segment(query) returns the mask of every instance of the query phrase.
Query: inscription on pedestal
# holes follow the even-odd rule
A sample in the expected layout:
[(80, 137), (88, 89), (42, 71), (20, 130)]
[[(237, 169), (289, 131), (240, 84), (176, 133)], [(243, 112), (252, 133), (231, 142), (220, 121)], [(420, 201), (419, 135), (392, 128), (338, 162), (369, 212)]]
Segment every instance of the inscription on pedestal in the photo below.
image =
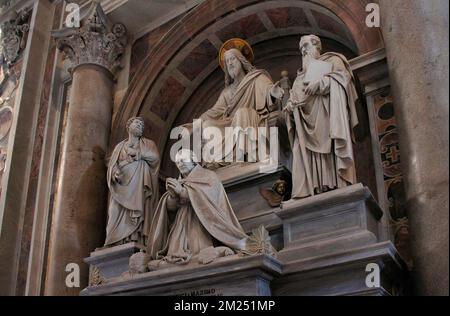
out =
[(205, 289), (186, 290), (186, 291), (174, 294), (174, 296), (223, 296), (223, 294), (222, 289), (212, 288), (203, 288)]

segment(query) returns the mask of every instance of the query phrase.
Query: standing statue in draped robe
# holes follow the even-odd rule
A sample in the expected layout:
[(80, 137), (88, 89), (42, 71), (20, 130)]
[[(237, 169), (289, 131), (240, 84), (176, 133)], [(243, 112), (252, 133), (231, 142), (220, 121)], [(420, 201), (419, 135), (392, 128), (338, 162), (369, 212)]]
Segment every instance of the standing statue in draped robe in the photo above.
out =
[[(274, 102), (282, 98), (284, 91), (279, 87), (279, 83), (274, 84), (269, 74), (265, 70), (257, 69), (252, 65), (253, 59), (253, 53), (249, 44), (241, 39), (231, 39), (224, 44), (219, 55), (219, 62), (225, 74), (225, 86), (214, 106), (201, 115), (202, 125), (203, 129), (209, 127), (215, 127), (219, 128), (224, 136), (221, 156), (214, 156), (214, 161), (219, 162), (215, 166), (221, 166), (224, 161), (228, 161), (227, 158), (232, 160), (237, 155), (235, 151), (239, 150), (243, 157), (247, 153), (244, 148), (245, 141), (239, 142), (239, 145), (232, 148), (234, 152), (225, 152), (225, 144), (228, 140), (225, 131), (225, 127), (233, 127), (237, 131), (241, 130), (244, 133), (252, 129), (257, 133), (258, 127), (267, 127), (267, 119), (269, 115), (269, 108), (273, 106)], [(192, 129), (192, 124), (187, 124), (184, 126)]]
[(321, 41), (316, 35), (309, 35), (301, 37), (300, 48), (303, 59), (303, 69), (299, 71), (290, 94), (290, 98), (285, 108), (288, 132), (293, 154), (292, 174), (293, 178), (292, 195), (293, 199), (303, 198), (356, 183), (355, 163), (352, 145), (354, 139), (353, 130), (358, 123), (355, 106), (357, 98), (354, 79), (349, 63), (343, 55), (336, 53), (326, 53), (321, 56)]
[[(195, 258), (198, 262), (205, 264), (212, 262), (215, 258), (232, 255), (238, 252), (249, 255), (253, 254), (264, 253), (273, 255), (275, 252), (270, 243), (270, 238), (264, 228), (260, 228), (259, 237), (249, 237), (244, 231), (234, 213), (222, 184), (215, 172), (204, 168), (194, 162), (195, 158), (193, 152), (184, 148), (176, 154), (175, 162), (180, 172), (179, 179), (168, 178), (166, 182), (167, 191), (162, 197), (158, 205), (150, 230), (147, 254), (150, 258), (149, 269), (154, 270), (167, 264), (187, 264)], [(171, 213), (175, 218), (171, 220)]]
[(142, 118), (136, 117), (130, 119), (127, 123), (128, 138), (117, 145), (113, 152), (108, 166), (107, 181), (110, 192), (106, 241), (104, 246), (113, 246), (131, 242), (137, 242), (146, 246), (151, 221), (159, 199), (158, 178), (160, 160), (158, 150), (154, 142), (143, 137), (144, 129), (144, 122)]

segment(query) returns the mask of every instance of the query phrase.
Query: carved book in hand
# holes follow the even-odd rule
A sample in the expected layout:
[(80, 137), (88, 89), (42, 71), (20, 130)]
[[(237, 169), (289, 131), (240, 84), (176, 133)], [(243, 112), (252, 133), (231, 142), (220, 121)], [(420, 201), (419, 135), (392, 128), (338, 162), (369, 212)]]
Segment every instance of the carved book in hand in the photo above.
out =
[(303, 82), (306, 83), (314, 82), (320, 80), (324, 76), (332, 72), (332, 63), (313, 59), (308, 66)]

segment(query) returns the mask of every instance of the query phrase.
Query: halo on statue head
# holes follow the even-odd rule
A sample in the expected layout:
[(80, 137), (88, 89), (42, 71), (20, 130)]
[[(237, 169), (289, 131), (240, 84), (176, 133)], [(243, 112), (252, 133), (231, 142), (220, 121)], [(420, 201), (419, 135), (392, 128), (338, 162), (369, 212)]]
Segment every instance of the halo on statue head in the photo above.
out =
[(254, 54), (252, 49), (248, 42), (242, 39), (238, 38), (232, 38), (224, 43), (221, 48), (219, 54), (219, 63), (222, 69), (224, 69), (225, 65), (224, 56), (226, 52), (227, 51), (234, 48), (234, 49), (238, 49), (248, 61), (252, 64), (253, 64), (254, 60)]

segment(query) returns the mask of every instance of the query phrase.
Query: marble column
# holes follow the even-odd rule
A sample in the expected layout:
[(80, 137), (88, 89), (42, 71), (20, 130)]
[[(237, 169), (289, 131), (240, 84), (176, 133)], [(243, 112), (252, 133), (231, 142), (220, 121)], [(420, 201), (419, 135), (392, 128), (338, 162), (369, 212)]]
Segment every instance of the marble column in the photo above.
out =
[(412, 245), (415, 266), (414, 274), (416, 293), (420, 295), (449, 295), (449, 271), (449, 207), (448, 198), (449, 178), (448, 174), (449, 158), (449, 91), (448, 18), (449, 2), (445, 0), (380, 0), (381, 24), (384, 39), (399, 131), (399, 137), (406, 191), (407, 207), (411, 223)]
[[(58, 47), (67, 57), (71, 63), (72, 79), (66, 123), (63, 134), (61, 156), (52, 221), (46, 281), (44, 295), (78, 295), (80, 290), (86, 286), (88, 281), (88, 267), (82, 260), (104, 243), (105, 233), (107, 193), (105, 155), (108, 147), (113, 103), (114, 75), (125, 48), (126, 40), (124, 25), (109, 23), (99, 4), (94, 4), (82, 20), (80, 29), (64, 29), (52, 32), (58, 43)], [(80, 268), (80, 287), (66, 287), (66, 278), (72, 270), (66, 271), (67, 264), (76, 263)]]
[[(13, 106), (14, 110), (6, 147), (6, 160), (2, 177), (0, 200), (0, 295), (16, 295), (19, 288), (21, 276), (20, 272), (22, 267), (20, 259), (22, 254), (27, 251), (27, 230), (24, 226), (27, 213), (26, 204), (29, 194), (30, 175), (33, 171), (32, 160), (34, 153), (35, 140), (38, 132), (39, 109), (41, 105), (41, 95), (44, 88), (43, 84), (51, 30), (55, 13), (55, 5), (46, 0), (27, 4), (24, 11), (19, 11), (18, 20), (13, 13), (13, 20), (7, 20), (1, 27), (0, 51), (4, 51), (6, 55), (4, 60), (7, 64), (10, 72), (9, 76), (17, 78), (18, 84), (13, 97)], [(20, 17), (25, 11), (27, 16), (31, 13), (31, 20), (27, 22)], [(15, 11), (16, 7), (11, 7), (10, 10)], [(21, 70), (12, 70), (16, 67)]]

